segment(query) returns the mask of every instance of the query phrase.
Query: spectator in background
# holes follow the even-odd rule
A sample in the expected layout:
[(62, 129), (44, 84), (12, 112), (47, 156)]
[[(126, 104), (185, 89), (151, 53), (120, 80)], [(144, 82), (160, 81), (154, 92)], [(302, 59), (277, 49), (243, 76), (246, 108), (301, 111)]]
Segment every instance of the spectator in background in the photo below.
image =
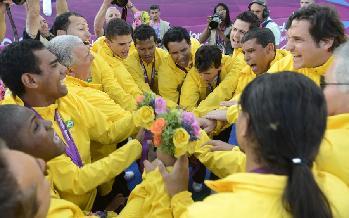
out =
[(316, 3), (315, 0), (300, 0), (300, 7), (303, 8), (301, 7), (306, 7), (312, 4), (315, 4)]
[(94, 24), (94, 32), (97, 38), (103, 36), (104, 34), (104, 25), (114, 18), (121, 18), (121, 14), (119, 10), (115, 7), (111, 7), (111, 4), (113, 0), (104, 0), (100, 8), (95, 17)]
[(6, 23), (5, 19), (6, 13), (6, 4), (12, 4), (12, 0), (5, 0), (1, 2), (0, 3), (0, 44), (5, 37), (6, 31)]
[(160, 9), (159, 5), (152, 5), (151, 4), (149, 13), (150, 15), (150, 21), (149, 25), (155, 30), (159, 42), (161, 42), (164, 36), (164, 35), (170, 27), (170, 23), (161, 19), (160, 16)]
[[(54, 35), (50, 33), (49, 27), (47, 22), (44, 17), (40, 16), (40, 0), (27, 0), (25, 4), (26, 12), (26, 27), (23, 33), (23, 39), (32, 39), (39, 40), (44, 44), (46, 45), (50, 39), (51, 39), (55, 36)], [(63, 13), (68, 11), (68, 6), (66, 0), (57, 0), (56, 3), (57, 16), (58, 16)]]
[(232, 23), (230, 18), (229, 9), (224, 3), (218, 3), (215, 7), (213, 11), (213, 16), (209, 16), (207, 21), (208, 21), (207, 25), (205, 29), (202, 33), (199, 38), (199, 42), (201, 43), (205, 43), (207, 41), (209, 45), (216, 45), (222, 50), (223, 54), (231, 54), (232, 50), (231, 45), (229, 40), (230, 36), (230, 33), (232, 29)]
[(269, 11), (265, 0), (254, 0), (249, 4), (248, 9), (252, 12), (258, 17), (261, 22), (261, 27), (270, 29), (273, 33), (275, 37), (275, 42), (276, 46), (279, 46), (281, 38), (281, 33), (278, 24), (273, 21), (270, 17), (270, 13)]

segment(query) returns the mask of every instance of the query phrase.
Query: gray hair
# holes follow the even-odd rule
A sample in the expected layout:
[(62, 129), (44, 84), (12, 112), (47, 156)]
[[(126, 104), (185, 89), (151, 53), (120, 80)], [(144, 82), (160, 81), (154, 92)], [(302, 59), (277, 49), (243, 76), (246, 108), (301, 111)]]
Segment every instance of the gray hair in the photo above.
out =
[(71, 67), (75, 62), (73, 55), (73, 49), (78, 46), (84, 45), (82, 40), (79, 37), (71, 35), (60, 35), (62, 36), (57, 36), (50, 40), (48, 46), (47, 45), (48, 50), (57, 56), (59, 62), (66, 67)]
[[(336, 49), (334, 53), (335, 59), (333, 67), (333, 72), (336, 82), (349, 84), (349, 60), (348, 62), (349, 54), (349, 41), (340, 46), (340, 47)], [(340, 89), (341, 90), (347, 93), (349, 93), (349, 85), (343, 85), (339, 87)]]

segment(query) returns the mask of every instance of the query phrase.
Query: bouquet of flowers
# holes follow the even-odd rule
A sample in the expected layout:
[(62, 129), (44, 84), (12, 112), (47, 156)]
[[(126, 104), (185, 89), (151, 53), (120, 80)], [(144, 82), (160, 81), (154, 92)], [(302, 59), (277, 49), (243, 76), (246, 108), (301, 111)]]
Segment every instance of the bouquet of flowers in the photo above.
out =
[(178, 157), (193, 149), (188, 143), (198, 140), (200, 133), (200, 128), (198, 123), (192, 113), (176, 109), (172, 109), (166, 113), (160, 114), (150, 127), (150, 130), (153, 135), (153, 142), (154, 146), (158, 148), (163, 152), (171, 156)]
[(153, 93), (148, 93), (148, 92), (143, 95), (139, 96), (137, 96), (136, 100), (137, 104), (137, 108), (138, 108), (134, 115), (134, 119), (136, 126), (142, 127), (148, 129), (150, 129), (151, 124), (152, 124), (155, 119), (155, 116), (158, 116), (167, 112), (167, 108), (166, 101), (161, 97), (157, 96)]

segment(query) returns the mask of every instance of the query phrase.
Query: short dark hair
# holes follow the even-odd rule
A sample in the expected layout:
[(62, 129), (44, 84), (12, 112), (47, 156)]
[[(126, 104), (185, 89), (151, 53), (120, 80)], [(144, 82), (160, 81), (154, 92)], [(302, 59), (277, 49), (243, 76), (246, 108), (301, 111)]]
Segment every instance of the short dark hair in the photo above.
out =
[(154, 38), (154, 42), (157, 43), (158, 40), (157, 37), (155, 30), (150, 26), (146, 24), (141, 24), (140, 26), (136, 27), (135, 31), (134, 29), (133, 39), (135, 44), (137, 43), (137, 39), (138, 40), (142, 41), (150, 39), (152, 37)]
[(219, 68), (221, 65), (222, 53), (220, 49), (217, 46), (213, 45), (203, 45), (196, 51), (195, 56), (195, 66), (199, 72), (199, 73), (207, 70), (211, 67), (214, 66), (215, 68)]
[(275, 37), (273, 33), (270, 29), (266, 28), (254, 28), (246, 33), (243, 37), (241, 41), (242, 43), (246, 43), (244, 42), (254, 39), (256, 39), (256, 42), (262, 46), (264, 48), (270, 43), (274, 44), (275, 46)]
[(226, 17), (224, 21), (225, 26), (227, 27), (231, 25), (232, 24), (230, 16), (230, 12), (228, 6), (226, 4), (222, 3), (219, 3), (214, 7), (213, 14), (216, 14), (216, 9), (220, 6), (224, 8), (226, 12)]
[(249, 28), (250, 30), (254, 28), (258, 28), (260, 26), (260, 22), (258, 18), (253, 12), (249, 11), (245, 11), (241, 13), (236, 17), (236, 21), (238, 19), (248, 23), (250, 24)]
[(105, 30), (105, 35), (107, 39), (111, 40), (116, 36), (132, 35), (132, 27), (124, 20), (120, 18), (114, 18), (107, 23)]
[(52, 34), (55, 36), (57, 36), (57, 31), (60, 30), (67, 31), (68, 28), (70, 24), (70, 22), (69, 18), (73, 16), (79, 17), (83, 17), (83, 16), (76, 12), (64, 12), (55, 18), (53, 25), (51, 29)]
[(179, 26), (174, 26), (176, 27), (171, 27), (164, 35), (163, 39), (163, 43), (166, 49), (168, 50), (168, 43), (171, 42), (180, 42), (183, 40), (185, 40), (189, 45), (191, 44), (189, 32), (184, 28)]
[(36, 193), (37, 191), (36, 187), (31, 188), (23, 192), (19, 186), (17, 181), (13, 173), (9, 168), (9, 164), (4, 155), (2, 151), (6, 148), (6, 144), (0, 139), (0, 178), (1, 176), (0, 185), (0, 214), (4, 214), (9, 218), (15, 218), (19, 217), (26, 218), (34, 217), (37, 213), (38, 209), (38, 202)]
[(331, 209), (327, 199), (317, 184), (312, 173), (311, 168), (319, 151), (320, 146), (326, 128), (327, 112), (327, 108), (325, 98), (321, 89), (310, 79), (300, 73), (290, 72), (282, 72), (273, 74), (264, 74), (259, 76), (246, 86), (241, 96), (240, 101), (242, 111), (249, 115), (248, 132), (249, 136), (255, 143), (254, 150), (256, 155), (265, 168), (269, 170), (274, 174), (287, 175), (287, 181), (281, 201), (285, 209), (289, 211), (293, 217), (332, 217)]
[(9, 45), (1, 52), (0, 57), (0, 76), (3, 81), (7, 87), (11, 90), (14, 95), (21, 96), (25, 93), (25, 89), (23, 84), (21, 78), (24, 73), (30, 73), (41, 74), (40, 66), (39, 68), (40, 63), (34, 52), (38, 50), (42, 50), (45, 49), (44, 45), (40, 41), (28, 39), (19, 42), (15, 42)]
[(159, 5), (151, 5), (150, 8), (150, 10), (159, 10), (160, 12), (160, 8)]
[(346, 39), (343, 23), (340, 20), (337, 12), (334, 8), (326, 6), (322, 6), (314, 4), (301, 8), (292, 14), (288, 19), (286, 26), (287, 31), (291, 27), (293, 20), (307, 20), (310, 24), (309, 32), (312, 37), (317, 44), (322, 40), (329, 39), (333, 38), (333, 44), (329, 51), (333, 51), (343, 43), (347, 40)]
[(10, 149), (12, 149), (22, 151), (22, 143), (20, 137), (17, 135), (21, 128), (23, 123), (22, 116), (19, 116), (19, 113), (26, 107), (24, 107), (17, 105), (12, 105), (8, 104), (10, 105), (0, 105), (0, 138), (4, 140)]

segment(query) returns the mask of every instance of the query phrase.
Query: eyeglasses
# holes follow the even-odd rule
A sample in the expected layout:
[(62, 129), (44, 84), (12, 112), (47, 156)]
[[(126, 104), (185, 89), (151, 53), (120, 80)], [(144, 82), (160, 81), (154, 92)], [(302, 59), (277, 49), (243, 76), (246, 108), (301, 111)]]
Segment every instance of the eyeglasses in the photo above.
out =
[(332, 83), (322, 82), (321, 81), (320, 86), (323, 90), (327, 85), (341, 85), (339, 86), (344, 85), (349, 85), (349, 83)]

